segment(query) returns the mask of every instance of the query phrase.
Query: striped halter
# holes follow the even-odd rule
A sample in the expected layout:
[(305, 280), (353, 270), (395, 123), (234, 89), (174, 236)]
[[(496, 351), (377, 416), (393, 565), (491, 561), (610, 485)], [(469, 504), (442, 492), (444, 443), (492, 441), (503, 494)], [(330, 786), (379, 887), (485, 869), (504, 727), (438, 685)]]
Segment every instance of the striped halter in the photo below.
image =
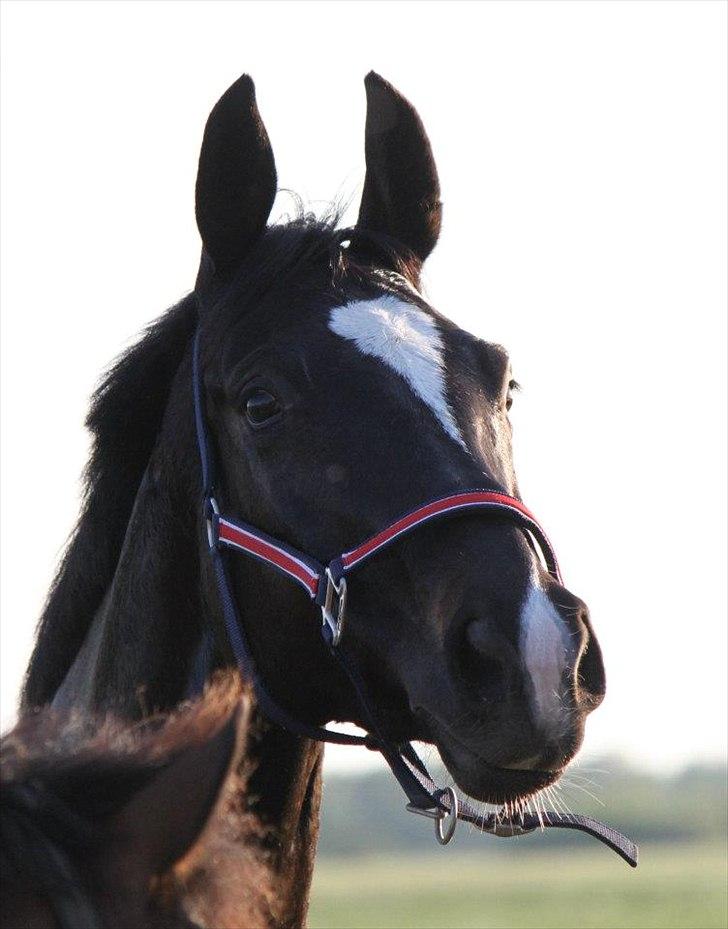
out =
[[(200, 334), (198, 328), (193, 347), (193, 400), (203, 488), (203, 515), (206, 523), (209, 552), (214, 568), (227, 636), (242, 674), (253, 685), (260, 708), (267, 717), (294, 734), (319, 741), (362, 746), (381, 752), (408, 798), (407, 810), (435, 819), (437, 841), (446, 844), (452, 837), (458, 820), (465, 820), (484, 832), (500, 836), (518, 835), (549, 826), (584, 831), (612, 848), (632, 866), (637, 864), (637, 848), (628, 838), (592, 818), (573, 814), (523, 814), (516, 823), (502, 821), (500, 813), (484, 814), (456, 794), (452, 787), (439, 791), (410, 743), (394, 745), (381, 729), (374, 713), (364, 680), (339, 645), (345, 624), (347, 600), (347, 577), (362, 564), (404, 536), (428, 522), (466, 510), (504, 516), (525, 530), (540, 552), (550, 574), (558, 583), (562, 580), (551, 543), (531, 512), (516, 498), (497, 490), (480, 489), (452, 494), (419, 506), (354, 548), (334, 558), (327, 565), (248, 524), (221, 514), (215, 497), (212, 461), (203, 404), (203, 386), (200, 368)], [(295, 718), (268, 693), (255, 665), (246, 633), (239, 616), (223, 555), (224, 550), (239, 551), (277, 569), (284, 576), (301, 585), (322, 613), (321, 631), (330, 652), (346, 674), (356, 694), (368, 732), (366, 736), (351, 735), (312, 725)]]
[(537, 541), (550, 573), (557, 581), (561, 580), (556, 557), (546, 535), (530, 511), (517, 499), (499, 491), (474, 490), (441, 497), (417, 508), (354, 548), (333, 559), (324, 567), (316, 560), (246, 524), (220, 515), (215, 499), (210, 497), (208, 522), (209, 542), (244, 552), (272, 566), (301, 585), (313, 601), (321, 607), (323, 623), (332, 646), (338, 645), (343, 630), (347, 597), (346, 579), (352, 571), (402, 537), (428, 522), (464, 510), (493, 511), (507, 516), (527, 530)]

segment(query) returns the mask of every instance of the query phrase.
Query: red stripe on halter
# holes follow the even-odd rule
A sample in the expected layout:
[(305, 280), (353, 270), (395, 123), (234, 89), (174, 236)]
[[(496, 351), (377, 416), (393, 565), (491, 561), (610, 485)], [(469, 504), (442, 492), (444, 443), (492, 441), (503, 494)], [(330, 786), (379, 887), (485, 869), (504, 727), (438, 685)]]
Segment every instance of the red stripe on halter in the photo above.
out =
[(422, 506), (394, 523), (359, 546), (341, 556), (341, 560), (345, 569), (349, 569), (400, 534), (433, 517), (452, 510), (475, 505), (493, 505), (509, 507), (519, 512), (538, 526), (537, 520), (524, 504), (509, 495), (493, 491), (482, 491), (480, 492), (468, 492), (452, 495)]
[[(333, 560), (329, 565), (334, 583), (343, 573), (347, 573), (367, 558), (402, 535), (431, 519), (458, 510), (481, 507), (503, 512), (508, 511), (522, 518), (525, 527), (536, 537), (553, 576), (560, 581), (557, 562), (552, 548), (538, 522), (528, 508), (515, 498), (499, 491), (469, 491), (455, 494), (433, 501), (414, 510), (350, 551)], [(218, 539), (222, 544), (244, 551), (272, 565), (300, 583), (314, 600), (323, 591), (322, 582), (325, 570), (316, 560), (292, 548), (285, 543), (266, 536), (253, 527), (240, 525), (222, 517), (218, 518)]]
[(301, 583), (307, 590), (312, 598), (316, 597), (319, 585), (319, 576), (308, 567), (280, 548), (232, 524), (221, 518), (219, 522), (219, 539), (226, 544), (234, 546), (258, 557), (274, 565)]

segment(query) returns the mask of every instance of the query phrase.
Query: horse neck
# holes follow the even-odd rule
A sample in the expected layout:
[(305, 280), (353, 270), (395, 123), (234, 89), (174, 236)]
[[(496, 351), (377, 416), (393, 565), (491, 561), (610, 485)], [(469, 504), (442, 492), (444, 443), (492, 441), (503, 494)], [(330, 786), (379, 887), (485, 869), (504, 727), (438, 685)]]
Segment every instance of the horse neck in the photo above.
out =
[(244, 798), (247, 812), (254, 817), (258, 827), (258, 850), (269, 874), (274, 892), (269, 904), (270, 926), (279, 929), (291, 929), (305, 925), (319, 829), (323, 748), (321, 744), (293, 736), (275, 725), (260, 721), (261, 735), (256, 745), (249, 745), (247, 762), (253, 769)]
[[(220, 640), (223, 626), (218, 595), (207, 559), (201, 513), (153, 459), (149, 464), (135, 501), (115, 575), (83, 648), (62, 688), (59, 703), (83, 703), (136, 719), (152, 711), (168, 711), (190, 694), (190, 681), (196, 677), (202, 683), (214, 669), (232, 663), (226, 643)], [(299, 927), (305, 923), (319, 824), (322, 745), (291, 735), (257, 715), (257, 723), (251, 728), (260, 735), (249, 741), (249, 753), (240, 766), (251, 773), (249, 785), (236, 800), (235, 807), (254, 819), (253, 840), (270, 877), (271, 894), (264, 904), (272, 928)], [(253, 604), (239, 603), (242, 616), (254, 614)]]

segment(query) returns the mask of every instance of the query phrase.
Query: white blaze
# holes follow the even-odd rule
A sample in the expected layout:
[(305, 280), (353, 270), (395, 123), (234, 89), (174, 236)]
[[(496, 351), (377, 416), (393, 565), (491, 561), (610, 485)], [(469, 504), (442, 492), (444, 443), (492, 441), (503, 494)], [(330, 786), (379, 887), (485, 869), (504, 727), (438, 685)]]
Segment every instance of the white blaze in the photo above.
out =
[(331, 311), (329, 327), (335, 334), (353, 342), (362, 354), (377, 358), (404, 379), (416, 395), (428, 405), (448, 435), (462, 447), (467, 448), (446, 398), (445, 371), (443, 357), (443, 340), (434, 319), (418, 307), (408, 303), (391, 294), (384, 294), (370, 300), (358, 301), (337, 307)]
[(567, 666), (569, 655), (569, 633), (564, 621), (542, 587), (534, 570), (525, 597), (521, 612), (520, 650), (531, 681), (534, 716), (537, 723), (551, 728), (558, 724), (563, 715), (562, 688), (562, 676)]

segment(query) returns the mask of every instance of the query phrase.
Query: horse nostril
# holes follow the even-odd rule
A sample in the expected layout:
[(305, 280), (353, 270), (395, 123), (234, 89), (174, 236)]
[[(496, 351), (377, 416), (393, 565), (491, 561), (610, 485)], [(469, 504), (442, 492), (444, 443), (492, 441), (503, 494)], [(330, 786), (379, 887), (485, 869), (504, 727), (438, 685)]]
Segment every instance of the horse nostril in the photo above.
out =
[(493, 630), (487, 620), (472, 620), (465, 628), (466, 646), (463, 657), (463, 663), (466, 673), (481, 694), (491, 700), (505, 696), (508, 685), (508, 667), (512, 664), (509, 644), (505, 638)]
[(585, 603), (571, 595), (575, 605), (569, 611), (573, 618), (571, 628), (576, 654), (572, 666), (572, 686), (577, 708), (590, 712), (602, 701), (606, 688), (605, 675), (600, 646), (591, 626), (589, 611)]
[(604, 697), (606, 689), (606, 682), (600, 646), (590, 629), (585, 645), (577, 663), (575, 678), (577, 689), (577, 699), (593, 708), (599, 704)]

